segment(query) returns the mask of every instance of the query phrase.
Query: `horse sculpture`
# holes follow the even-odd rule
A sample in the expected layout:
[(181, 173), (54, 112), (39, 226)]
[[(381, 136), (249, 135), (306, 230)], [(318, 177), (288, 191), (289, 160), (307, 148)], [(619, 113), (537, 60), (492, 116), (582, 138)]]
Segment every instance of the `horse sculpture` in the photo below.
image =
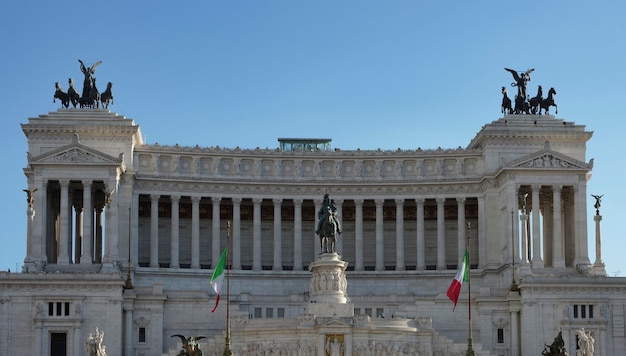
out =
[(68, 108), (69, 104), (68, 94), (63, 91), (58, 81), (55, 84), (55, 93), (53, 97), (53, 102), (56, 102), (56, 98), (60, 99), (63, 107)]
[(558, 114), (558, 107), (556, 103), (555, 102), (554, 97), (556, 94), (555, 88), (551, 87), (548, 93), (548, 97), (542, 101), (540, 107), (540, 111), (541, 109), (545, 110), (545, 115), (549, 115), (549, 107), (551, 106), (555, 106), (555, 114)]
[(100, 99), (102, 106), (103, 109), (108, 109), (109, 101), (112, 105), (113, 104), (112, 83), (108, 82), (106, 90), (100, 95)]
[(69, 101), (71, 102), (74, 108), (76, 108), (80, 98), (80, 96), (76, 90), (75, 91), (74, 84), (72, 78), (69, 78), (68, 81), (69, 87), (67, 92)]
[(508, 96), (508, 92), (505, 86), (502, 87), (502, 92), (503, 96), (502, 101), (501, 110), (504, 115), (511, 114), (512, 112), (512, 102), (510, 98)]
[(335, 243), (337, 239), (338, 231), (338, 227), (331, 212), (329, 207), (327, 212), (324, 217), (321, 221), (320, 244), (322, 254), (323, 253), (330, 253), (335, 252)]
[(338, 238), (338, 236), (341, 232), (340, 224), (336, 216), (337, 209), (334, 204), (330, 199), (328, 194), (325, 193), (322, 207), (319, 210), (317, 214), (319, 220), (316, 232), (320, 237), (320, 241), (321, 253), (335, 253), (335, 243)]
[(541, 102), (543, 101), (542, 92), (542, 87), (540, 84), (538, 87), (538, 92), (536, 97), (531, 98), (529, 102), (530, 110), (533, 115), (538, 114), (540, 114), (541, 109), (540, 108)]

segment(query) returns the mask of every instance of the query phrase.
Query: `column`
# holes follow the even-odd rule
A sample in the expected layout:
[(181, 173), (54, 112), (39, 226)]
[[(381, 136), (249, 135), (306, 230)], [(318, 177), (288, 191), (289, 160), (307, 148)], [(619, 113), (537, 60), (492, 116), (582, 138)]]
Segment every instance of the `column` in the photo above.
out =
[(130, 221), (129, 231), (130, 245), (131, 262), (135, 267), (139, 267), (139, 196), (140, 196), (137, 192), (133, 192), (132, 195), (131, 208), (129, 209)]
[(487, 260), (487, 248), (486, 235), (487, 237), (486, 216), (487, 216), (485, 198), (483, 197), (478, 197), (477, 201), (478, 203), (478, 243), (479, 259), (478, 264), (480, 268), (486, 264)]
[(540, 247), (541, 247), (540, 234), (541, 233), (540, 218), (541, 211), (540, 206), (540, 193), (541, 185), (532, 185), (531, 190), (532, 188), (532, 268), (541, 268), (544, 266)]
[[(337, 210), (336, 213), (336, 217), (339, 223), (340, 228), (343, 230), (343, 222), (342, 218), (343, 214), (342, 209), (344, 200), (342, 199), (337, 199), (332, 201), (334, 203)], [(340, 233), (336, 238), (335, 246), (335, 250), (338, 254), (342, 254), (343, 252), (343, 239)]]
[(262, 270), (261, 251), (261, 208), (262, 198), (252, 198), (253, 206), (253, 270)]
[(242, 198), (238, 197), (232, 197), (233, 211), (232, 238), (232, 270), (241, 270), (241, 206)]
[[(46, 246), (47, 236), (46, 229), (48, 225), (50, 210), (48, 206), (48, 181), (44, 179), (39, 189), (39, 203), (35, 200), (36, 207), (34, 220), (40, 224), (39, 231), (35, 233), (35, 243), (39, 246), (35, 250), (37, 259), (43, 262), (47, 262)], [(37, 227), (37, 224), (33, 225)]]
[(134, 354), (132, 352), (133, 348), (133, 313), (134, 307), (133, 309), (132, 301), (125, 301), (123, 306), (124, 314), (124, 321), (125, 325), (124, 332), (124, 356), (130, 356)]
[(375, 271), (385, 271), (384, 250), (384, 220), (383, 213), (384, 199), (375, 199), (376, 211), (376, 262)]
[(119, 262), (119, 244), (118, 237), (119, 239), (118, 224), (118, 202), (117, 200), (119, 188), (117, 177), (116, 179), (111, 181), (107, 186), (107, 190), (105, 198), (107, 203), (105, 213), (106, 213), (105, 242), (106, 246), (104, 256), (104, 262), (112, 264)]
[(316, 215), (315, 213), (314, 229), (315, 233), (314, 238), (316, 242), (315, 244), (314, 242), (314, 252), (315, 256), (313, 257), (313, 261), (315, 261), (318, 255), (320, 255), (322, 252), (321, 244), (321, 240), (317, 233), (317, 229), (319, 225), (319, 219), (318, 212), (320, 211), (323, 201), (322, 199), (314, 199), (314, 204)]
[(278, 271), (282, 270), (282, 219), (281, 212), (282, 198), (276, 198), (272, 200), (274, 205), (273, 218), (273, 269)]
[(528, 234), (528, 215), (523, 210), (520, 216), (520, 222), (522, 230), (521, 255), (521, 264), (527, 265), (529, 263), (528, 256), (528, 243), (529, 239)]
[(302, 207), (303, 199), (297, 198), (293, 200), (294, 206), (294, 262), (293, 271), (300, 271), (303, 269), (302, 262)]
[(403, 207), (404, 199), (402, 198), (395, 199), (396, 207), (396, 271), (402, 271), (406, 269), (405, 265), (404, 252), (404, 214)]
[(460, 263), (462, 261), (465, 253), (467, 241), (466, 238), (465, 210), (465, 197), (456, 198), (457, 204), (457, 254), (457, 258)]
[(586, 175), (581, 175), (579, 178), (582, 182), (574, 186), (574, 222), (575, 220), (574, 237), (576, 250), (575, 265), (583, 264), (581, 265), (590, 264), (587, 240), (586, 198), (587, 197), (586, 182)]
[(68, 246), (70, 233), (69, 228), (69, 180), (65, 179), (59, 181), (61, 187), (60, 204), (60, 217), (59, 236), (60, 240), (57, 261), (58, 264), (69, 264)]
[(212, 200), (212, 263), (211, 261), (212, 269), (216, 267), (220, 259), (222, 251), (220, 249), (220, 207), (221, 197), (213, 197)]
[(363, 250), (363, 207), (364, 199), (354, 199), (355, 207), (355, 271), (364, 271)]
[(510, 311), (511, 326), (510, 330), (511, 334), (511, 356), (519, 356), (519, 331), (518, 324), (519, 324), (518, 317), (518, 311)]
[(150, 241), (150, 266), (155, 268), (159, 267), (159, 244), (158, 231), (159, 225), (158, 204), (160, 195), (155, 194), (150, 195), (151, 200)]
[(553, 220), (554, 224), (553, 229), (554, 232), (553, 237), (554, 254), (553, 261), (553, 268), (565, 268), (563, 246), (562, 219), (561, 192), (562, 190), (562, 185), (553, 185), (553, 208), (554, 213)]
[(83, 209), (82, 204), (78, 204), (74, 206), (75, 216), (75, 223), (74, 230), (75, 228), (74, 255), (74, 263), (79, 263), (81, 258), (82, 252), (83, 230)]
[(437, 270), (443, 270), (447, 269), (446, 258), (445, 235), (445, 198), (436, 198), (437, 208)]
[(416, 224), (416, 234), (417, 244), (416, 242), (417, 250), (416, 252), (417, 260), (416, 270), (426, 270), (425, 251), (425, 236), (424, 213), (424, 205), (425, 199), (421, 198), (416, 198), (417, 211)]
[(180, 257), (179, 250), (179, 209), (180, 195), (170, 195), (171, 207), (171, 225), (170, 254), (170, 261), (169, 268), (180, 268), (179, 257)]
[(200, 228), (199, 205), (202, 197), (196, 196), (192, 196), (191, 199), (192, 204), (191, 241), (191, 269), (200, 269)]
[(554, 238), (553, 223), (553, 201), (549, 195), (546, 194), (541, 196), (543, 200), (542, 205), (544, 206), (543, 213), (544, 218), (543, 221), (543, 255), (544, 267), (548, 267), (553, 266), (553, 242)]
[(92, 254), (93, 232), (93, 217), (92, 194), (92, 180), (82, 180), (83, 188), (83, 206), (84, 210), (82, 226), (83, 225), (82, 253), (80, 259), (80, 264), (87, 265), (92, 264)]
[(99, 205), (95, 210), (96, 215), (95, 228), (95, 238), (94, 259), (95, 263), (102, 264), (103, 247), (102, 242), (103, 244), (103, 235), (102, 214), (104, 207)]

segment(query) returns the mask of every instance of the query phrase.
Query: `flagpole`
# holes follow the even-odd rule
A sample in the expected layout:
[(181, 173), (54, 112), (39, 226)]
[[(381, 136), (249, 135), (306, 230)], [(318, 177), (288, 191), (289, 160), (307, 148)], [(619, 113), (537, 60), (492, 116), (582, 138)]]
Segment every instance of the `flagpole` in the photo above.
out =
[(466, 235), (467, 241), (467, 252), (468, 256), (467, 263), (467, 272), (468, 290), (468, 318), (469, 328), (468, 345), (466, 353), (466, 356), (474, 356), (475, 354), (472, 343), (472, 332), (471, 309), (471, 282), (470, 273), (471, 269), (470, 258), (470, 229), (471, 223), (467, 222), (467, 231)]
[(230, 276), (230, 221), (227, 221), (227, 259), (226, 263), (227, 273), (227, 294), (226, 307), (227, 305), (226, 314), (226, 327), (225, 348), (222, 355), (225, 356), (232, 356), (233, 354), (231, 341), (230, 334)]

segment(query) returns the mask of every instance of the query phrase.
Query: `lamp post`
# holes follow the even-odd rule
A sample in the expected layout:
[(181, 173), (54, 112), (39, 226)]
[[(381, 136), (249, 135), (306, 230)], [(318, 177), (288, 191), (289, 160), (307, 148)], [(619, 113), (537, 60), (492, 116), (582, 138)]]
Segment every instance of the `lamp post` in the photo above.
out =
[(230, 308), (230, 221), (227, 221), (227, 259), (226, 263), (227, 273), (226, 277), (227, 279), (227, 298), (226, 302), (227, 306), (226, 315), (226, 329), (225, 344), (225, 348), (222, 355), (225, 356), (233, 356), (232, 345), (230, 335), (230, 316), (229, 312)]
[(471, 265), (469, 261), (470, 259), (470, 229), (471, 223), (466, 223), (467, 227), (467, 234), (466, 232), (467, 240), (467, 251), (468, 257), (467, 265), (468, 291), (468, 321), (469, 327), (468, 346), (466, 352), (466, 356), (475, 356), (475, 352), (473, 348), (472, 341), (472, 332), (471, 309), (471, 276), (470, 278)]

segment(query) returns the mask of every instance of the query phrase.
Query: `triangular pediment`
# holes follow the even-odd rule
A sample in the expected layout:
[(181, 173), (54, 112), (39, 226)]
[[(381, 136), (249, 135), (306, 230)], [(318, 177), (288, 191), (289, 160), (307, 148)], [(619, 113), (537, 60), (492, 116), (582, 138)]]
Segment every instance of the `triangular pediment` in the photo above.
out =
[(321, 326), (328, 327), (346, 327), (351, 326), (341, 320), (333, 318), (326, 322), (321, 324)]
[(531, 154), (512, 161), (507, 164), (507, 168), (521, 168), (544, 169), (581, 169), (588, 170), (592, 168), (593, 164), (593, 159), (588, 163), (583, 162), (558, 152), (552, 150), (548, 141), (547, 141), (543, 150)]
[(29, 164), (70, 164), (103, 165), (109, 165), (118, 166), (123, 165), (123, 153), (118, 157), (114, 157), (84, 145), (79, 142), (77, 135), (75, 135), (72, 143), (68, 145), (50, 151), (38, 156), (29, 158)]

